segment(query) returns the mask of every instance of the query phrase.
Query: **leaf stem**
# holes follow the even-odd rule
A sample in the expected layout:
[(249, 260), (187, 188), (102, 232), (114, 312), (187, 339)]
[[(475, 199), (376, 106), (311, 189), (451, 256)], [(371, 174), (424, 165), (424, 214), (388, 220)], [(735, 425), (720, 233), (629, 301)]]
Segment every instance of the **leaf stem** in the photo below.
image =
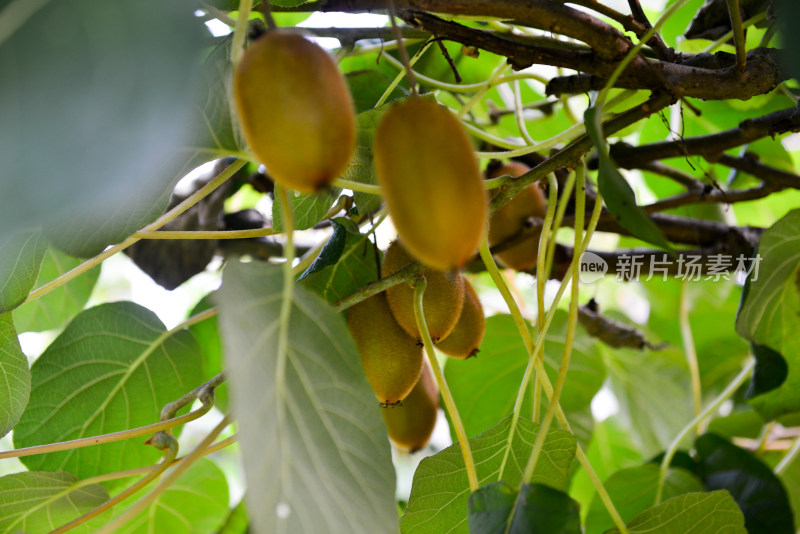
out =
[(107, 534), (115, 531), (127, 523), (153, 503), (160, 495), (174, 483), (176, 479), (200, 458), (202, 457), (204, 452), (231, 421), (229, 417), (225, 416), (220, 422), (197, 446), (190, 454), (165, 477), (161, 481), (156, 487), (126, 510), (120, 515), (97, 531), (97, 534)]
[(140, 239), (153, 240), (185, 240), (198, 239), (202, 240), (237, 239), (254, 238), (274, 235), (277, 233), (271, 228), (257, 228), (259, 229), (236, 230), (204, 231), (139, 231), (133, 234), (133, 237)]
[[(403, 66), (403, 64), (398, 62), (400, 66), (400, 71), (384, 92), (375, 105), (376, 108), (383, 105), (402, 79), (406, 76), (406, 71)], [(408, 62), (409, 72), (413, 72), (410, 67), (411, 67), (421, 58), (424, 53), (433, 42), (430, 38), (415, 54)], [(382, 58), (388, 62), (396, 61), (390, 54), (384, 53), (386, 50), (381, 49), (378, 55), (378, 59)], [(398, 49), (400, 45), (400, 42), (398, 42)]]
[[(684, 279), (681, 285), (680, 293), (679, 312), (679, 317), (680, 329), (686, 358), (690, 373), (691, 379), (693, 397), (694, 415), (695, 417), (699, 415), (702, 409), (702, 394), (700, 374), (699, 369), (697, 355), (689, 318), (688, 285), (687, 281)], [(702, 432), (700, 423), (697, 428), (697, 434), (703, 433)]]
[(416, 279), (414, 295), (414, 309), (417, 326), (421, 334), (424, 348), (441, 393), (446, 408), (457, 437), (463, 456), (470, 488), (472, 492), (479, 490), (479, 485), (475, 465), (467, 435), (455, 403), (433, 349), (433, 343), (426, 322), (423, 311), (423, 296), (427, 283), (423, 275)]
[(68, 450), (118, 441), (152, 434), (160, 431), (164, 431), (197, 419), (208, 413), (213, 406), (213, 396), (204, 394), (222, 381), (222, 373), (208, 382), (200, 386), (176, 401), (167, 405), (165, 409), (171, 405), (178, 406), (175, 411), (188, 403), (189, 399), (199, 399), (204, 403), (201, 407), (194, 411), (184, 415), (163, 419), (164, 409), (162, 409), (162, 420), (157, 423), (117, 432), (67, 441), (29, 447), (0, 452), (0, 460), (7, 458), (16, 458), (38, 454)]
[(344, 179), (342, 178), (336, 178), (334, 181), (334, 185), (343, 189), (349, 189), (354, 191), (372, 194), (381, 195), (381, 189), (378, 185), (362, 183)]
[(246, 38), (248, 22), (252, 4), (252, 0), (239, 0), (238, 14), (232, 40), (231, 57), (231, 62), (234, 67), (237, 65), (244, 51), (244, 46)]
[(68, 531), (84, 523), (110, 509), (133, 495), (157, 478), (167, 469), (173, 464), (178, 452), (178, 441), (170, 435), (168, 441), (168, 446), (161, 463), (149, 468), (149, 472), (142, 478), (112, 498), (93, 509), (70, 522), (52, 531), (50, 534), (60, 534)]
[(800, 453), (800, 438), (797, 438), (794, 443), (774, 469), (775, 475), (780, 475), (784, 473), (788, 467), (790, 467)]
[[(153, 232), (179, 216), (219, 187), (246, 164), (247, 160), (236, 160), (223, 171), (214, 179), (173, 208), (164, 214), (152, 223), (142, 228), (139, 232)], [(121, 243), (108, 248), (103, 252), (79, 265), (48, 283), (30, 292), (23, 303), (27, 303), (40, 297), (59, 287), (101, 263), (106, 259), (127, 248), (141, 239), (134, 235), (128, 238)]]
[(727, 400), (734, 395), (738, 389), (749, 377), (755, 365), (755, 360), (751, 357), (742, 370), (724, 390), (700, 413), (691, 420), (678, 434), (665, 452), (660, 468), (659, 477), (654, 505), (660, 504), (663, 493), (663, 488), (668, 468), (681, 443), (694, 429), (701, 421), (710, 416)]
[(742, 22), (739, 0), (726, 0), (733, 34), (737, 68), (740, 73), (744, 72), (746, 68), (746, 56), (744, 28)]

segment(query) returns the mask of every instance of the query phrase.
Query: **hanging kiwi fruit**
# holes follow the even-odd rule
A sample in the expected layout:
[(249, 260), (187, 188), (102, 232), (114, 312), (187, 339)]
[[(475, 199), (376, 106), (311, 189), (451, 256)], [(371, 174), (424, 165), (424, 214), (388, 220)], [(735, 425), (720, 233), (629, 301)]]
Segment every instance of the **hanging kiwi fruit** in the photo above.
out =
[(376, 130), (374, 141), (374, 159), (377, 179), (397, 232), (411, 255), (427, 266), (440, 271), (447, 271), (462, 268), (475, 255), (484, 232), (488, 213), (487, 197), (471, 141), (463, 126), (448, 108), (430, 99), (414, 97), (397, 102), (385, 113)]
[[(544, 218), (546, 213), (546, 201), (542, 192), (537, 184), (531, 184), (516, 195), (491, 217), (490, 221), (488, 239), (490, 246), (495, 246), (508, 240), (520, 233), (531, 217)], [(495, 254), (504, 265), (518, 271), (529, 271), (535, 268), (537, 264), (540, 232), (530, 232), (525, 237), (506, 248)], [(511, 161), (492, 170), (487, 173), (487, 178), (493, 178), (505, 175), (520, 176), (531, 169), (521, 162)]]
[[(423, 309), (426, 322), (431, 337), (434, 342), (447, 336), (456, 325), (464, 302), (464, 277), (456, 272), (444, 272), (426, 268), (422, 273), (425, 277), (427, 284), (423, 297)], [(417, 326), (413, 303), (414, 289), (406, 283), (400, 283), (386, 290), (387, 299), (392, 313), (398, 324), (413, 338), (420, 339), (421, 334)], [(387, 277), (413, 263), (414, 259), (397, 239), (387, 248), (382, 267), (382, 276)]]
[(357, 346), (364, 372), (378, 399), (383, 406), (395, 405), (405, 399), (419, 379), (423, 363), (422, 346), (396, 323), (384, 293), (379, 293), (356, 304), (349, 309), (347, 318), (348, 326)]
[(245, 139), (258, 160), (267, 167), (268, 174), (280, 185), (300, 192), (311, 193), (328, 186), (346, 167), (354, 150), (356, 129), (353, 101), (347, 85), (336, 64), (328, 53), (316, 44), (295, 33), (273, 30), (257, 40), (246, 50), (235, 70), (233, 80), (233, 94), (238, 117)]
[(464, 359), (472, 357), (478, 354), (480, 345), (483, 339), (486, 321), (482, 306), (475, 290), (471, 283), (465, 277), (465, 299), (461, 314), (455, 326), (448, 336), (441, 340), (436, 346), (440, 350), (449, 356), (458, 359)]
[(389, 407), (381, 411), (390, 439), (400, 449), (410, 452), (414, 452), (424, 447), (428, 442), (436, 424), (439, 405), (438, 395), (439, 391), (434, 376), (427, 362), (423, 367), (422, 373), (417, 383), (401, 404)]

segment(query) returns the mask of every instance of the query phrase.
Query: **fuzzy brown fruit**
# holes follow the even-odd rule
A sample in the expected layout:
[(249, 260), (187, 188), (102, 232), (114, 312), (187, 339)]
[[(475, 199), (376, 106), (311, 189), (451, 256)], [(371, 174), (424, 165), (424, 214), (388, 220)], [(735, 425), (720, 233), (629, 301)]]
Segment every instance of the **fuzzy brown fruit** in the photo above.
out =
[(435, 346), (449, 356), (459, 359), (465, 359), (477, 355), (485, 332), (485, 316), (478, 295), (470, 282), (465, 278), (465, 299), (463, 309), (458, 321), (450, 334)]
[[(521, 191), (491, 217), (488, 237), (489, 245), (494, 246), (504, 242), (514, 236), (523, 229), (528, 219), (532, 217), (544, 218), (546, 211), (546, 203), (543, 193), (537, 184), (532, 184)], [(535, 268), (537, 264), (540, 232), (531, 232), (521, 240), (496, 254), (497, 258), (506, 266), (518, 271), (529, 271)], [(505, 175), (520, 176), (530, 170), (528, 166), (519, 162), (512, 161), (499, 167), (488, 174), (488, 178), (492, 178)]]
[[(456, 325), (464, 302), (464, 277), (458, 273), (437, 271), (432, 269), (427, 269), (422, 271), (427, 283), (423, 298), (423, 310), (429, 332), (434, 342), (447, 336)], [(421, 334), (417, 326), (413, 303), (414, 289), (406, 283), (400, 283), (386, 290), (387, 299), (393, 315), (402, 328), (415, 339), (421, 339)], [(414, 259), (398, 241), (393, 241), (386, 252), (382, 267), (382, 276), (387, 277), (413, 263)]]
[(346, 168), (355, 147), (355, 117), (352, 99), (347, 85), (336, 64), (327, 52), (316, 44), (297, 34), (276, 30), (255, 41), (243, 55), (234, 73), (233, 93), (239, 120), (246, 140), (258, 160), (266, 165), (269, 175), (280, 185), (306, 193), (317, 191), (331, 183)]
[(348, 326), (358, 348), (364, 372), (378, 399), (385, 406), (397, 404), (409, 394), (418, 380), (422, 369), (423, 361), (422, 347), (397, 324), (390, 310), (385, 295), (380, 293), (352, 306), (348, 313)]
[(487, 198), (471, 142), (461, 123), (446, 107), (426, 98), (410, 98), (394, 105), (384, 114), (377, 128), (374, 143), (374, 158), (378, 182), (395, 226), (409, 252), (425, 265), (441, 272), (463, 267), (476, 252), (485, 227), (488, 211)]
[(437, 419), (439, 403), (438, 398), (438, 388), (429, 365), (425, 364), (418, 382), (400, 405), (387, 407), (381, 411), (389, 436), (398, 448), (411, 452), (419, 450), (427, 444), (434, 429)]

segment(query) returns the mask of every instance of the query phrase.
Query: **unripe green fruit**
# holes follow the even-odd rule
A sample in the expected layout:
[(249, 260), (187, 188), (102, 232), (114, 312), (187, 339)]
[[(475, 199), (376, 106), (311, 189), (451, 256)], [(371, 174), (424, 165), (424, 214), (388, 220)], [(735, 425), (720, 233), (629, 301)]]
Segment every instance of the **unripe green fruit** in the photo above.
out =
[(331, 183), (346, 168), (355, 147), (355, 118), (352, 98), (346, 83), (336, 64), (327, 52), (316, 44), (295, 33), (275, 30), (254, 42), (243, 55), (234, 73), (233, 94), (239, 119), (245, 139), (260, 162), (266, 165), (269, 175), (279, 184), (288, 188), (307, 193), (317, 191)]
[[(542, 192), (537, 184), (532, 184), (521, 191), (491, 217), (488, 237), (489, 245), (494, 246), (504, 242), (521, 231), (529, 218), (534, 217), (544, 218), (546, 211), (546, 201)], [(532, 232), (516, 243), (496, 254), (497, 258), (506, 266), (518, 271), (528, 271), (534, 269), (537, 264), (540, 232)], [(505, 175), (520, 176), (530, 170), (528, 166), (518, 162), (512, 161), (497, 168), (489, 174), (487, 178), (492, 178)]]
[[(423, 298), (423, 310), (429, 332), (434, 342), (447, 336), (456, 325), (464, 302), (464, 277), (457, 272), (444, 272), (427, 269), (422, 273), (427, 283)], [(421, 339), (421, 334), (417, 326), (413, 303), (414, 289), (406, 283), (400, 283), (386, 290), (387, 299), (393, 315), (402, 328), (415, 339)], [(382, 276), (387, 277), (413, 263), (414, 259), (398, 241), (394, 241), (386, 251), (382, 267)]]
[(398, 448), (412, 452), (419, 450), (427, 444), (434, 429), (437, 419), (439, 403), (438, 398), (438, 388), (429, 365), (425, 364), (418, 382), (400, 405), (387, 407), (381, 411), (389, 436)]
[(446, 271), (463, 267), (475, 254), (484, 231), (488, 212), (487, 199), (470, 139), (458, 119), (445, 107), (427, 98), (410, 98), (395, 104), (383, 116), (376, 131), (374, 143), (374, 158), (377, 178), (395, 227), (409, 252), (423, 264), (439, 271)]
[(459, 359), (465, 359), (477, 355), (485, 332), (485, 316), (478, 295), (470, 282), (465, 278), (465, 299), (462, 312), (452, 332), (445, 338), (437, 344), (437, 348), (449, 356)]
[(364, 372), (378, 399), (385, 406), (397, 404), (408, 395), (418, 380), (422, 369), (423, 361), (422, 347), (397, 324), (390, 310), (384, 294), (380, 293), (354, 305), (348, 310), (348, 326), (358, 348)]

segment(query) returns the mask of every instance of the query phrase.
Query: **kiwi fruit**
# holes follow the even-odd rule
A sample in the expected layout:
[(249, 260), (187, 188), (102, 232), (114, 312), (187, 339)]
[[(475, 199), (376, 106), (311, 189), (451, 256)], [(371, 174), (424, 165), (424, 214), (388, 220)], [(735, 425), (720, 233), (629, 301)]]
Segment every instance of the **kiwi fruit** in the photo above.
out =
[(385, 406), (395, 405), (403, 400), (410, 392), (419, 379), (423, 363), (422, 347), (397, 324), (390, 310), (385, 294), (380, 293), (354, 305), (348, 311), (348, 326), (357, 346), (364, 372), (380, 403)]
[(439, 404), (437, 384), (429, 365), (425, 364), (418, 382), (401, 404), (385, 408), (381, 411), (389, 436), (394, 444), (400, 449), (411, 452), (419, 450), (427, 444), (436, 424)]
[(327, 52), (316, 44), (295, 33), (275, 29), (257, 40), (246, 50), (235, 70), (233, 80), (233, 95), (239, 120), (245, 139), (258, 160), (266, 166), (269, 174), (278, 184), (297, 191), (309, 193), (320, 190), (332, 182), (346, 167), (354, 150), (356, 130), (354, 107), (349, 89), (335, 62)]
[(484, 231), (488, 215), (488, 202), (471, 142), (463, 126), (449, 109), (428, 98), (410, 98), (397, 102), (381, 117), (374, 139), (374, 160), (378, 183), (396, 229), (408, 251), (423, 264), (441, 272), (463, 267), (475, 255)]
[[(506, 241), (522, 231), (528, 219), (532, 217), (544, 218), (546, 211), (546, 201), (541, 189), (536, 184), (532, 184), (521, 191), (516, 195), (491, 217), (488, 237), (489, 245), (494, 246)], [(540, 232), (531, 232), (519, 241), (497, 253), (497, 258), (506, 266), (518, 271), (529, 271), (536, 268), (537, 263)], [(504, 175), (520, 176), (530, 170), (528, 166), (520, 162), (512, 161), (498, 167), (487, 174), (488, 179)]]
[[(444, 272), (426, 268), (423, 272), (427, 284), (423, 297), (423, 309), (426, 322), (431, 337), (434, 342), (447, 336), (456, 325), (464, 302), (464, 277), (456, 272)], [(406, 283), (400, 283), (386, 290), (387, 299), (393, 315), (402, 328), (415, 339), (421, 339), (421, 334), (417, 326), (413, 303), (414, 289)], [(414, 262), (414, 259), (400, 242), (396, 240), (390, 244), (386, 252), (382, 266), (382, 276), (387, 277)]]
[(485, 316), (478, 295), (470, 282), (465, 278), (465, 298), (462, 312), (454, 328), (450, 334), (437, 344), (437, 348), (449, 356), (459, 359), (464, 359), (474, 356), (479, 352), (479, 348), (485, 332)]

